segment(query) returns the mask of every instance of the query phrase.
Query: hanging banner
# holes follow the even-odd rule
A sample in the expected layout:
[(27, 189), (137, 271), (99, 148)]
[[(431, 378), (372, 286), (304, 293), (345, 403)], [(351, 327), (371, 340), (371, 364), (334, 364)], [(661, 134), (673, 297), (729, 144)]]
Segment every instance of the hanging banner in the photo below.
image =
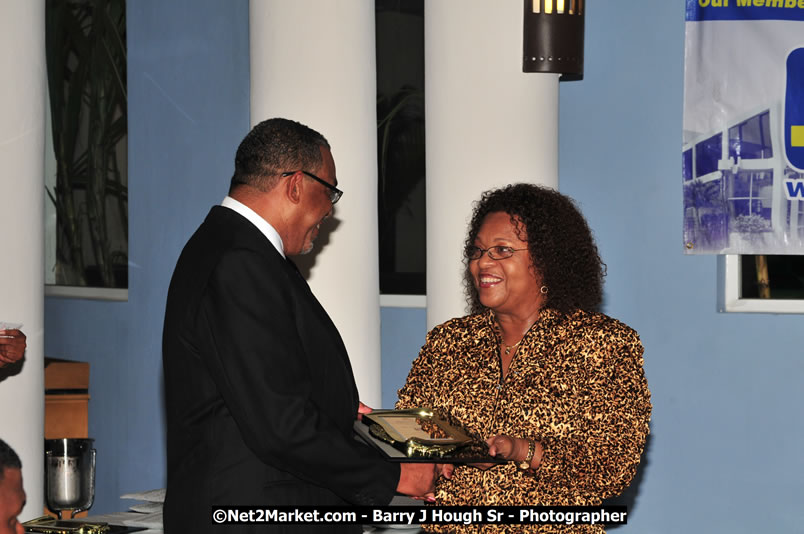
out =
[(683, 138), (682, 158), (684, 249), (687, 254), (804, 254), (804, 0), (687, 0), (686, 9)]

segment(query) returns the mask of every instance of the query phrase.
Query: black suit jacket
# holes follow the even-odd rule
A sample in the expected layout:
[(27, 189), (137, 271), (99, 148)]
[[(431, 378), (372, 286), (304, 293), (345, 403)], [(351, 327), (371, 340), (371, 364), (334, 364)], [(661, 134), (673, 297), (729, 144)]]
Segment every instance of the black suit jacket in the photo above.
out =
[[(394, 494), (400, 467), (384, 460), (371, 448), (355, 440), (352, 429), (359, 398), (348, 357), (338, 331), (294, 266), (282, 257), (256, 227), (235, 211), (216, 205), (186, 245), (178, 261), (169, 287), (163, 337), (168, 469), (164, 521), (166, 534), (233, 531), (286, 531), (279, 527), (214, 528), (211, 521), (211, 505), (296, 505), (388, 504)], [(360, 531), (358, 526), (336, 528), (328, 526), (327, 531)], [(311, 530), (308, 526), (295, 528), (302, 533)]]

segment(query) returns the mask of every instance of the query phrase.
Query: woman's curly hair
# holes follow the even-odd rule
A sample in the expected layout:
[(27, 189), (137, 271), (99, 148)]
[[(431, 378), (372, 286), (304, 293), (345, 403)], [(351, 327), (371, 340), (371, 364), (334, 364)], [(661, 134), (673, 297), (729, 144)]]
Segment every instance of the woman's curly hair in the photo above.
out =
[[(548, 289), (545, 306), (556, 309), (564, 313), (570, 313), (578, 309), (589, 311), (596, 311), (602, 302), (602, 280), (605, 273), (605, 265), (601, 260), (589, 226), (572, 199), (550, 188), (526, 183), (519, 183), (484, 192), (475, 205), (465, 244), (467, 248), (473, 246), (481, 225), (488, 214), (495, 212), (505, 212), (511, 216), (512, 223), (526, 234), (520, 238), (528, 242), (528, 249), (534, 265), (543, 278), (543, 283)], [(469, 267), (469, 260), (465, 258), (464, 286), (471, 313), (483, 312), (485, 308), (480, 302)]]

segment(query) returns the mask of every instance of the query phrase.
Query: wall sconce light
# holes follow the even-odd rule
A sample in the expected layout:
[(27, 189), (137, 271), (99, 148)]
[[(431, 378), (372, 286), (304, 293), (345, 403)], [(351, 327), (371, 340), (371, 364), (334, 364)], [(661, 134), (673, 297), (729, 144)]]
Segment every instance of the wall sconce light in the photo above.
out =
[(579, 80), (583, 78), (584, 20), (584, 0), (524, 0), (523, 72), (552, 73), (561, 73), (560, 81)]

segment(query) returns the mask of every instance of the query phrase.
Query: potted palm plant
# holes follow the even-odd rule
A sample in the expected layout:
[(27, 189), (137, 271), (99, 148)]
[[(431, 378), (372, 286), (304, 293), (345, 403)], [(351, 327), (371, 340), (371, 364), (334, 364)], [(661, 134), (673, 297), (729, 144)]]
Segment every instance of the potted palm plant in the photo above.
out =
[(60, 285), (114, 287), (127, 287), (128, 222), (127, 203), (127, 163), (126, 25), (124, 0), (88, 0), (78, 1), (48, 0), (46, 6), (46, 50), (54, 151), (56, 159), (56, 186), (46, 191), (56, 210), (57, 222), (56, 255), (56, 283)]

